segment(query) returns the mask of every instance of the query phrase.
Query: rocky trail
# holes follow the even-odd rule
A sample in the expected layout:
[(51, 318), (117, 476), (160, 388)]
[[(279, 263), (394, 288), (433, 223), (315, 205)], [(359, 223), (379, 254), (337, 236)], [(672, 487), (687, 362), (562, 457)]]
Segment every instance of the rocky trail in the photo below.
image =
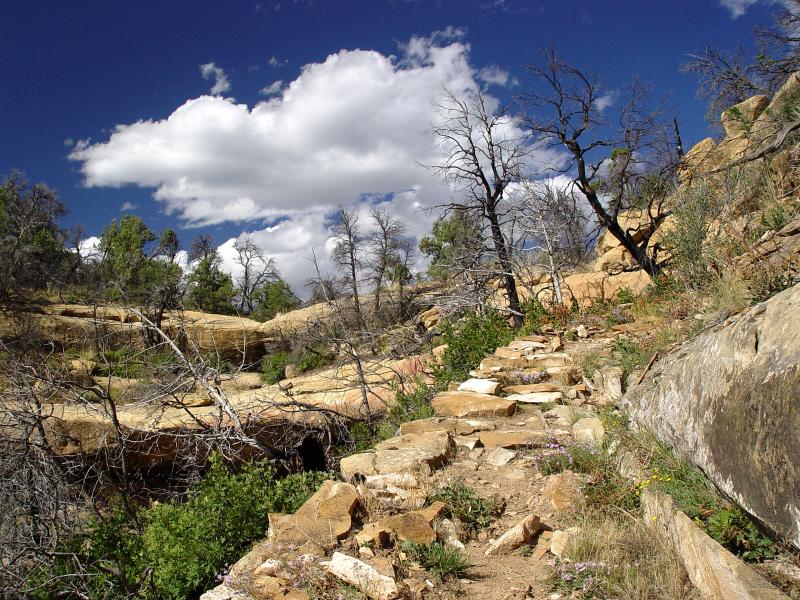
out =
[[(341, 482), (328, 481), (295, 515), (270, 515), (270, 536), (234, 565), (222, 584), (202, 596), (206, 600), (322, 596), (349, 597), (336, 590), (340, 580), (375, 600), (388, 600), (398, 597), (460, 597), (493, 600), (554, 598), (565, 597), (551, 590), (554, 557), (561, 555), (575, 521), (574, 509), (580, 502), (583, 476), (569, 470), (544, 477), (538, 469), (541, 462), (576, 441), (589, 449), (602, 445), (605, 430), (595, 408), (616, 401), (621, 394), (620, 368), (598, 372), (597, 382), (584, 381), (573, 357), (606, 347), (621, 331), (579, 328), (576, 341), (566, 341), (558, 334), (520, 337), (483, 360), (470, 379), (432, 399), (435, 417), (403, 424), (396, 436), (380, 443), (374, 449), (341, 459)], [(441, 581), (404, 550), (403, 542), (429, 544), (437, 540), (446, 547), (459, 549), (470, 565), (461, 574)], [(477, 515), (478, 524), (437, 500), (446, 492), (469, 504), (469, 490), (473, 490), (492, 514)]]

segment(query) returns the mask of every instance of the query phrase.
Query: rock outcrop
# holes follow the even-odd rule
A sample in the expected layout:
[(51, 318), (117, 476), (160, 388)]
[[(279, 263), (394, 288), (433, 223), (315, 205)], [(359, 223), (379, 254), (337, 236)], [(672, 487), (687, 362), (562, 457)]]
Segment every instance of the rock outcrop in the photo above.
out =
[(745, 510), (800, 549), (800, 463), (795, 459), (800, 445), (800, 413), (797, 393), (800, 388), (800, 285), (797, 285), (693, 338), (655, 364), (643, 382), (628, 391), (622, 403), (633, 419), (651, 429), (685, 459), (701, 468), (713, 482)]

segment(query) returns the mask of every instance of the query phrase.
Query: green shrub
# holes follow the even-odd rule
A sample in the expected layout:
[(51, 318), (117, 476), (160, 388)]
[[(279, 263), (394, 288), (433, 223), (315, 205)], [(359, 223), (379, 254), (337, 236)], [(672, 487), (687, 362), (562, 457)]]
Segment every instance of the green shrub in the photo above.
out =
[(662, 444), (653, 442), (649, 463), (654, 475), (642, 483), (640, 487), (652, 487), (671, 495), (674, 499), (678, 508), (703, 527), (709, 535), (735, 554), (748, 561), (760, 561), (775, 555), (774, 543), (762, 533), (740, 509), (732, 506), (719, 496), (702, 472), (675, 456), (671, 450)]
[(462, 322), (454, 323), (448, 322), (443, 325), (443, 343), (448, 345), (442, 357), (442, 363), (435, 374), (441, 386), (451, 381), (467, 379), (470, 370), (475, 368), (486, 355), (490, 354), (499, 347), (508, 344), (513, 338), (514, 334), (506, 319), (496, 311), (490, 310), (484, 315), (471, 314), (464, 318)]
[[(134, 520), (118, 507), (112, 507), (105, 519), (88, 522), (85, 534), (65, 543), (67, 552), (56, 561), (53, 572), (66, 574), (55, 589), (43, 590), (52, 596), (72, 587), (83, 589), (90, 598), (122, 597), (130, 594), (143, 598), (181, 599), (191, 597), (213, 585), (215, 575), (239, 558), (253, 541), (266, 536), (269, 512), (293, 512), (314, 492), (326, 477), (320, 473), (294, 474), (278, 480), (272, 467), (259, 464), (246, 465), (239, 473), (231, 474), (218, 456), (213, 456), (209, 471), (190, 492), (185, 503), (167, 502), (140, 509), (136, 518), (142, 531), (139, 535)], [(91, 569), (98, 575), (73, 576), (72, 560), (102, 568)], [(107, 573), (120, 572), (127, 582), (127, 594), (123, 592), (122, 578), (115, 578)], [(74, 552), (74, 559), (67, 553)]]
[(308, 371), (316, 369), (331, 363), (335, 359), (335, 355), (328, 351), (327, 347), (321, 346), (313, 347), (305, 346), (300, 353), (294, 352), (292, 358), (296, 364), (299, 372), (304, 373)]
[(618, 290), (616, 294), (616, 300), (617, 304), (627, 304), (632, 303), (636, 300), (636, 296), (630, 288), (623, 287)]
[(471, 488), (458, 481), (450, 483), (432, 496), (432, 500), (444, 502), (445, 506), (445, 512), (449, 518), (457, 518), (470, 532), (474, 533), (489, 526), (494, 519), (500, 514), (501, 510), (497, 502), (493, 499), (483, 499)]
[(448, 548), (438, 541), (430, 544), (421, 544), (413, 542), (403, 542), (402, 549), (411, 559), (419, 562), (421, 566), (430, 572), (440, 581), (454, 577), (462, 577), (472, 565), (461, 553), (458, 549)]
[(549, 313), (546, 307), (536, 298), (532, 298), (523, 304), (522, 311), (524, 314), (524, 324), (521, 333), (527, 335), (540, 332), (542, 328), (549, 320)]
[(614, 361), (622, 368), (623, 372), (621, 380), (624, 383), (629, 375), (639, 367), (644, 365), (652, 355), (651, 351), (638, 342), (622, 337), (617, 337), (612, 343), (612, 351), (616, 360)]
[(263, 381), (268, 384), (274, 384), (285, 378), (285, 369), (289, 361), (289, 353), (285, 351), (278, 351), (270, 355), (264, 357), (261, 362), (261, 372)]
[(409, 392), (404, 389), (397, 389), (395, 400), (386, 415), (385, 420), (395, 427), (395, 428), (406, 422), (428, 418), (436, 416), (430, 404), (436, 390), (426, 385), (422, 380), (417, 380), (413, 390)]
[(707, 520), (706, 530), (710, 536), (735, 554), (748, 561), (761, 561), (774, 557), (776, 553), (773, 542), (767, 537), (763, 535), (743, 512), (736, 508), (719, 510)]

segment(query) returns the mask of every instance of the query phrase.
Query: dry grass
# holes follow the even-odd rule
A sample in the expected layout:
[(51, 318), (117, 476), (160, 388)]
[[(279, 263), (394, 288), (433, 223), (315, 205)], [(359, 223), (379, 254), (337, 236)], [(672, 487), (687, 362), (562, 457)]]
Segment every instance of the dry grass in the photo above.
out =
[(680, 559), (673, 550), (659, 539), (638, 516), (628, 515), (609, 517), (599, 517), (595, 514), (587, 513), (581, 517), (578, 533), (569, 541), (565, 551), (565, 557), (576, 563), (583, 562), (603, 563), (609, 568), (602, 586), (608, 597), (635, 600), (683, 600), (699, 598), (693, 589)]

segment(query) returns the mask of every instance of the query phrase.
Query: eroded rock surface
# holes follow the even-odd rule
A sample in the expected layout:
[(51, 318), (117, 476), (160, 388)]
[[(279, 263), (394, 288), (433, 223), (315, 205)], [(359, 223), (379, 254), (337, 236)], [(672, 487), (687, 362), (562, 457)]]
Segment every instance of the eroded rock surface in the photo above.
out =
[(800, 547), (800, 463), (796, 459), (800, 445), (800, 413), (797, 394), (800, 387), (800, 285), (797, 285), (693, 338), (655, 364), (642, 383), (627, 391), (623, 404), (635, 420), (651, 429), (685, 459), (701, 468), (714, 483), (749, 513), (783, 536), (796, 547)]

